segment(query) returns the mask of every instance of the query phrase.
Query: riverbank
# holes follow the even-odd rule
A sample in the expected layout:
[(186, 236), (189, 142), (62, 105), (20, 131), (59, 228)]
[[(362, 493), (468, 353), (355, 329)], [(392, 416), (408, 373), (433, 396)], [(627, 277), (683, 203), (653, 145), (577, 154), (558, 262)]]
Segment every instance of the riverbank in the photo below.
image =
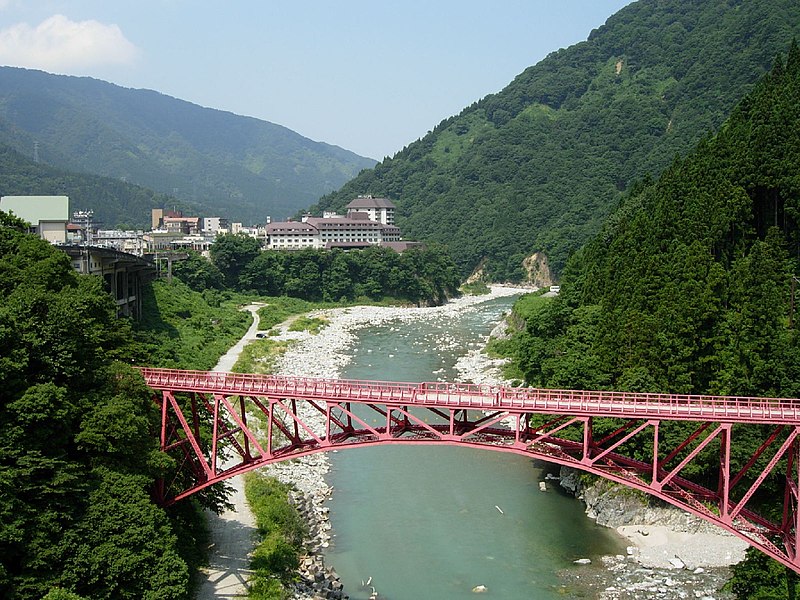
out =
[[(726, 565), (736, 561), (736, 557), (722, 558), (722, 566), (709, 560), (709, 553), (739, 539), (728, 536), (722, 539), (690, 527), (682, 529), (674, 522), (659, 522), (643, 511), (630, 522), (611, 524), (607, 516), (619, 513), (620, 499), (598, 495), (587, 502), (587, 509), (598, 522), (629, 536), (630, 554), (605, 557), (593, 564), (565, 569), (561, 575), (567, 589), (577, 592), (574, 597), (613, 599), (642, 598), (727, 598), (717, 591), (728, 578)], [(360, 328), (392, 322), (408, 322), (419, 319), (448, 319), (468, 307), (495, 298), (527, 291), (516, 288), (493, 288), (491, 295), (461, 298), (442, 307), (424, 308), (358, 307), (317, 311), (310, 315), (323, 317), (330, 323), (318, 334), (288, 331), (288, 323), (278, 327), (279, 335), (272, 339), (295, 341), (288, 353), (278, 361), (274, 372), (293, 376), (338, 377), (350, 360), (350, 353)], [(333, 491), (324, 481), (330, 467), (327, 454), (315, 454), (308, 457), (266, 467), (267, 473), (299, 489), (293, 500), (310, 524), (310, 535), (306, 545), (309, 553), (302, 562), (300, 578), (293, 595), (295, 599), (347, 598), (335, 573), (325, 566), (323, 554), (331, 542), (331, 528), (326, 504)], [(503, 361), (490, 359), (480, 351), (483, 344), (476, 344), (456, 364), (461, 380), (479, 383), (503, 383), (500, 371)], [(242, 554), (229, 553), (228, 556), (240, 556), (240, 578), (247, 570), (246, 550)], [(684, 567), (662, 562), (677, 555)], [(696, 548), (703, 556), (695, 562), (690, 547)], [(233, 597), (230, 589), (214, 597)], [(682, 511), (672, 510), (672, 515), (687, 516)], [(249, 530), (246, 520), (238, 529)], [(498, 334), (505, 328), (501, 325), (493, 333)], [(623, 513), (637, 515), (634, 508)], [(317, 421), (321, 433), (323, 424)]]

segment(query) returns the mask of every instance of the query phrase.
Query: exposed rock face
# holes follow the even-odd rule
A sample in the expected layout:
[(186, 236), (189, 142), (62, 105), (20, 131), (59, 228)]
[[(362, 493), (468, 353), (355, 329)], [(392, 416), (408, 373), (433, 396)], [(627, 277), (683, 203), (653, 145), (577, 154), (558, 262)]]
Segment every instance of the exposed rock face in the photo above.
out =
[(538, 288), (547, 287), (553, 284), (553, 279), (549, 268), (547, 256), (541, 252), (537, 252), (523, 260), (522, 265), (526, 273), (526, 283)]
[(471, 275), (465, 280), (464, 284), (469, 284), (474, 283), (478, 281), (483, 281), (486, 279), (486, 275), (485, 270), (486, 260), (482, 259)]
[(612, 528), (628, 525), (655, 525), (668, 527), (674, 531), (694, 533), (707, 532), (719, 533), (719, 528), (708, 522), (670, 505), (664, 504), (639, 491), (601, 479), (596, 479), (589, 486), (584, 486), (580, 477), (580, 472), (563, 466), (560, 471), (560, 483), (563, 488), (584, 502), (587, 515), (601, 525)]

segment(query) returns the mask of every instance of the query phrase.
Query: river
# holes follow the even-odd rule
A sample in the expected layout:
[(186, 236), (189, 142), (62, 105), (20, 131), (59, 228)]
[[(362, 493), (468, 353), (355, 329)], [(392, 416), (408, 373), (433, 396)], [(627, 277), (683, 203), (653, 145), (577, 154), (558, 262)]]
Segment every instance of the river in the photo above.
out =
[[(325, 561), (336, 568), (351, 599), (367, 600), (374, 586), (382, 599), (401, 600), (432, 598), (440, 600), (469, 598), (474, 587), (483, 585), (492, 599), (542, 599), (575, 597), (558, 571), (578, 568), (571, 561), (623, 552), (621, 540), (586, 517), (580, 502), (561, 493), (551, 481), (546, 492), (538, 491), (545, 472), (528, 458), (505, 453), (453, 447), (395, 446), (348, 450), (332, 454), (328, 483), (336, 490), (329, 504), (334, 536)], [(465, 308), (455, 316), (436, 313), (411, 320), (398, 320), (359, 330), (350, 361), (344, 368), (341, 377), (398, 381), (452, 380), (459, 376), (454, 366), (459, 357), (482, 346), (491, 328), (511, 306), (514, 297), (503, 297)]]

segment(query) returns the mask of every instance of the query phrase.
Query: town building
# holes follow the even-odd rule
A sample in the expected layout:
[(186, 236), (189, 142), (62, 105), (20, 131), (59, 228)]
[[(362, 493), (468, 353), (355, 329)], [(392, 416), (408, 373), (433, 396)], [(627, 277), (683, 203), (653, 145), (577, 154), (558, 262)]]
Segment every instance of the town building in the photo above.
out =
[(181, 211), (174, 210), (172, 211), (161, 208), (155, 208), (151, 210), (151, 229), (155, 230), (164, 228), (164, 218), (180, 218), (182, 215)]
[(208, 234), (215, 234), (227, 231), (228, 229), (228, 220), (222, 217), (203, 217), (202, 219), (201, 232)]
[(116, 303), (118, 316), (126, 316), (137, 320), (141, 317), (143, 300), (143, 285), (157, 275), (157, 267), (153, 262), (126, 252), (122, 252), (109, 247), (102, 247), (82, 245), (64, 245), (59, 248), (71, 258), (73, 267), (79, 273), (102, 277), (105, 290), (110, 294)]
[(325, 218), (307, 217), (306, 222), (317, 230), (319, 247), (326, 248), (335, 247), (339, 244), (348, 244), (351, 248), (353, 244), (372, 245), (378, 245), (383, 241), (382, 230), (384, 226), (380, 223), (369, 219), (365, 213), (353, 214), (354, 218), (338, 216)]
[(171, 249), (176, 251), (181, 250), (191, 250), (199, 253), (206, 257), (210, 257), (210, 249), (217, 237), (213, 234), (194, 234), (171, 240), (170, 245)]
[(141, 230), (136, 231), (130, 230), (108, 230), (98, 229), (92, 236), (92, 245), (94, 246), (114, 249), (120, 251), (140, 256), (145, 252), (146, 245), (144, 241), (144, 232)]
[(164, 217), (162, 221), (162, 228), (171, 233), (177, 233), (183, 235), (196, 234), (200, 232), (200, 217), (181, 217)]
[(370, 220), (378, 222), (387, 225), (394, 225), (395, 221), (395, 206), (388, 198), (374, 197), (371, 195), (359, 195), (356, 199), (352, 200), (346, 207), (348, 217), (354, 217), (355, 214), (360, 213), (366, 214)]
[(297, 249), (306, 248), (322, 248), (317, 229), (312, 225), (304, 221), (288, 221), (286, 222), (273, 222), (267, 225), (266, 229), (267, 241), (267, 248), (273, 250)]
[(245, 235), (256, 239), (265, 240), (267, 234), (266, 231), (266, 227), (262, 226), (256, 226), (248, 227), (239, 222), (235, 222), (231, 224), (230, 233), (237, 235)]
[(0, 201), (0, 210), (11, 213), (31, 224), (31, 232), (53, 244), (67, 244), (67, 225), (69, 221), (69, 196), (1, 196)]
[(346, 217), (326, 210), (322, 217), (304, 216), (301, 221), (270, 222), (266, 227), (267, 241), (266, 248), (271, 250), (313, 248), (320, 249), (343, 248), (360, 248), (398, 243), (402, 241), (401, 231), (394, 223), (394, 204), (386, 198), (374, 198), (370, 196), (360, 196), (348, 204)]
[(127, 244), (140, 245), (141, 232), (93, 231), (92, 224), (93, 211), (76, 211), (73, 215), (74, 223), (70, 223), (68, 196), (3, 196), (0, 200), (0, 210), (11, 213), (31, 224), (31, 232), (56, 246), (70, 257), (73, 268), (80, 273), (102, 277), (105, 290), (112, 296), (116, 304), (118, 315), (138, 319), (141, 315), (144, 282), (156, 276), (156, 266), (137, 255), (141, 253), (122, 251)]

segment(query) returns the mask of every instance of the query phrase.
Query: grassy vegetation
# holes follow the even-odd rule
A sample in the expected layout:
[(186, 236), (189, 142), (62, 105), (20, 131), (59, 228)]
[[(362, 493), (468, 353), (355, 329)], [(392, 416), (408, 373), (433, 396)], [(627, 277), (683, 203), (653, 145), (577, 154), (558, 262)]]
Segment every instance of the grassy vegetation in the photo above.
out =
[(157, 280), (145, 289), (143, 300), (144, 304), (142, 320), (137, 324), (135, 334), (137, 342), (134, 348), (134, 363), (138, 365), (153, 365), (158, 367), (209, 370), (230, 347), (238, 341), (248, 328), (252, 318), (249, 313), (241, 311), (240, 306), (248, 299), (240, 295), (212, 290), (208, 290), (202, 293), (194, 291), (178, 280), (169, 281)]
[[(259, 297), (258, 300), (268, 304), (257, 311), (260, 319), (259, 330), (269, 330), (293, 316), (300, 315), (316, 310), (368, 305), (375, 306), (399, 306), (408, 305), (408, 303), (394, 298), (385, 298), (379, 302), (366, 297), (358, 297), (354, 301), (340, 302), (314, 302), (286, 296), (271, 297)], [(303, 327), (299, 330), (308, 329)]]
[[(248, 595), (253, 600), (285, 600), (291, 597), (285, 586), (290, 583), (299, 564), (299, 558), (302, 552), (302, 542), (306, 532), (305, 524), (295, 508), (289, 503), (288, 496), (291, 487), (274, 479), (255, 472), (245, 475), (245, 492), (247, 500), (256, 519), (260, 540), (251, 558), (253, 574), (248, 583)], [(339, 304), (310, 302), (288, 297), (270, 297), (263, 300), (269, 304), (259, 310), (260, 329), (269, 330), (288, 319), (297, 316), (288, 329), (295, 331), (307, 330), (316, 335), (328, 322), (325, 318), (304, 316), (308, 311), (343, 306)], [(267, 374), (274, 372), (275, 362), (286, 353), (294, 342), (261, 338), (247, 344), (234, 367), (234, 371)], [(258, 415), (250, 415), (251, 424), (261, 420)]]
[[(289, 297), (260, 297), (216, 290), (194, 291), (178, 280), (169, 283), (161, 280), (155, 282), (146, 290), (143, 320), (137, 327), (135, 364), (206, 370), (211, 369), (223, 354), (243, 336), (252, 321), (249, 313), (241, 310), (242, 306), (256, 301), (267, 303), (259, 312), (261, 330), (269, 330), (292, 317), (297, 317), (289, 328), (294, 331), (307, 330), (315, 335), (328, 323), (324, 318), (303, 316), (313, 310), (363, 304), (398, 305), (399, 301), (388, 299), (378, 303), (362, 297), (351, 303), (311, 302)], [(249, 583), (249, 596), (258, 600), (283, 600), (290, 597), (284, 586), (290, 582), (298, 564), (304, 532), (304, 524), (294, 508), (289, 504), (287, 496), (290, 487), (263, 475), (252, 473), (246, 477), (245, 492), (262, 538), (252, 557), (253, 576)], [(255, 340), (246, 345), (233, 370), (239, 372), (268, 374), (274, 372), (275, 362), (291, 347), (292, 341), (275, 340), (268, 337)], [(247, 417), (253, 425), (259, 420), (257, 414)]]
[(245, 492), (247, 500), (256, 517), (256, 524), (261, 540), (254, 551), (251, 560), (251, 566), (254, 572), (249, 582), (249, 597), (258, 600), (284, 600), (290, 597), (284, 586), (291, 581), (299, 564), (299, 555), (302, 550), (302, 542), (306, 532), (305, 524), (297, 511), (288, 501), (289, 486), (255, 472), (245, 475)]
[(325, 302), (314, 302), (288, 297), (269, 297), (262, 300), (268, 304), (257, 311), (260, 318), (259, 330), (268, 330), (277, 325), (283, 322), (290, 317), (303, 314), (314, 310), (344, 306), (346, 304)]
[(489, 294), (491, 291), (489, 287), (485, 282), (481, 281), (475, 281), (471, 283), (464, 284), (459, 288), (462, 293), (468, 295), (476, 296)]
[(277, 359), (284, 355), (293, 342), (284, 340), (275, 340), (265, 338), (255, 340), (245, 346), (239, 358), (233, 368), (233, 371), (243, 373), (271, 374), (274, 370), (274, 366)]
[(301, 316), (294, 320), (289, 327), (289, 331), (307, 331), (314, 335), (318, 334), (329, 322), (327, 319), (320, 317), (311, 317)]
[[(250, 313), (240, 310), (243, 305), (256, 301), (269, 302), (260, 312), (262, 328), (269, 329), (289, 318), (315, 309), (336, 306), (332, 304), (306, 302), (291, 298), (258, 298), (231, 292), (214, 290), (194, 291), (178, 280), (170, 283), (159, 279), (145, 290), (143, 320), (137, 325), (134, 364), (207, 370), (212, 368), (223, 354), (244, 335), (251, 322)], [(250, 597), (260, 600), (283, 600), (291, 596), (283, 587), (290, 580), (299, 559), (304, 528), (302, 521), (287, 499), (289, 487), (263, 475), (251, 474), (246, 477), (246, 497), (256, 517), (261, 540), (252, 557), (252, 566), (255, 572), (250, 582)], [(236, 372), (272, 373), (276, 360), (287, 351), (292, 342), (263, 338), (246, 345), (234, 368)], [(299, 317), (295, 328), (317, 331), (326, 324), (324, 319)], [(258, 421), (257, 415), (251, 415), (252, 423)]]
[[(514, 304), (510, 320), (512, 324), (517, 323), (525, 323), (528, 319), (542, 311), (553, 298), (544, 296), (545, 290), (521, 296)], [(487, 354), (493, 358), (513, 358), (519, 356), (520, 348), (523, 338), (519, 335), (513, 335), (507, 339), (491, 339), (486, 349)], [(514, 360), (503, 366), (502, 371), (503, 377), (512, 381), (521, 383), (525, 381), (525, 376), (518, 362)]]
[(543, 289), (532, 293), (523, 295), (514, 303), (513, 310), (514, 314), (519, 316), (525, 318), (532, 314), (537, 313), (545, 305), (552, 300), (552, 296), (545, 296), (547, 289)]

